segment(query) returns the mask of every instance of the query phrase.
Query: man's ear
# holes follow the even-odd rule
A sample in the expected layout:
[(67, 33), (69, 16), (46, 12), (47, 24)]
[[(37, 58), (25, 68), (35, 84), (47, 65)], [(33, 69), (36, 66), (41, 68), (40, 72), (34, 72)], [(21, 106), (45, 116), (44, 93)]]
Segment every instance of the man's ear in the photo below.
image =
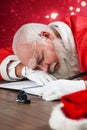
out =
[(50, 33), (45, 31), (42, 31), (40, 34), (41, 37), (46, 37), (44, 38), (52, 39), (52, 37)]

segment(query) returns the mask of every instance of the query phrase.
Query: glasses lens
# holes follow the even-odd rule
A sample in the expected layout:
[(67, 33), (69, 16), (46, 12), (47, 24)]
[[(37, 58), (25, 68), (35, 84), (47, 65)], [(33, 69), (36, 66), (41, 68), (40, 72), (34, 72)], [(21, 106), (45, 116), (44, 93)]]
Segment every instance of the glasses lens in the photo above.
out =
[(33, 58), (29, 60), (28, 67), (32, 69), (35, 69), (37, 65), (37, 60)]

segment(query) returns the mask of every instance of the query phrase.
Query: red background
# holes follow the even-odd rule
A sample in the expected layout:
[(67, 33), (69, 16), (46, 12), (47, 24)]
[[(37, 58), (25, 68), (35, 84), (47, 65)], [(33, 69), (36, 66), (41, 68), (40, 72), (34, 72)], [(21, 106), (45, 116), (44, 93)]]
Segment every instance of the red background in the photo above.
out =
[[(64, 17), (68, 15), (72, 15), (74, 13), (75, 15), (79, 15), (87, 17), (87, 0), (0, 0), (0, 48), (4, 47), (11, 46), (12, 42), (12, 41), (14, 34), (18, 28), (22, 25), (26, 23), (33, 22), (39, 22), (48, 24), (50, 22), (59, 20)], [(53, 13), (58, 13), (58, 15), (53, 19), (54, 18), (50, 15)]]

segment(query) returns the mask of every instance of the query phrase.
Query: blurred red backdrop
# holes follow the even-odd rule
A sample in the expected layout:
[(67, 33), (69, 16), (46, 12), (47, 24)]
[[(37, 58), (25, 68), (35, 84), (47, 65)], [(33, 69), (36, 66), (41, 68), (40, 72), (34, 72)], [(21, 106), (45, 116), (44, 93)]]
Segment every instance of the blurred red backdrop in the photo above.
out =
[(79, 15), (87, 17), (87, 0), (0, 0), (0, 48), (5, 47), (11, 46), (13, 37), (17, 29), (22, 25), (26, 23), (33, 22), (39, 22), (48, 24), (50, 22), (59, 20), (64, 17), (68, 15)]

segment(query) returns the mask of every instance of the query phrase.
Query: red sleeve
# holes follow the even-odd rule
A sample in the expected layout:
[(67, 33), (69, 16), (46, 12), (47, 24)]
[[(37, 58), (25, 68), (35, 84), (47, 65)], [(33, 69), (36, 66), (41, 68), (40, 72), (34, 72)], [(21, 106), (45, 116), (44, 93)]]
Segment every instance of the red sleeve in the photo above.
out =
[[(4, 66), (5, 60), (5, 59), (11, 55), (13, 55), (13, 53), (12, 48), (3, 48), (1, 49), (0, 50), (0, 80), (3, 80), (4, 79), (2, 75), (3, 75), (4, 72), (5, 74), (5, 68), (4, 70), (5, 64)], [(3, 65), (2, 66), (2, 64), (3, 64)]]
[(12, 55), (13, 55), (13, 51), (12, 48), (1, 48), (0, 51), (0, 62), (1, 64), (2, 60), (6, 58), (7, 56)]

